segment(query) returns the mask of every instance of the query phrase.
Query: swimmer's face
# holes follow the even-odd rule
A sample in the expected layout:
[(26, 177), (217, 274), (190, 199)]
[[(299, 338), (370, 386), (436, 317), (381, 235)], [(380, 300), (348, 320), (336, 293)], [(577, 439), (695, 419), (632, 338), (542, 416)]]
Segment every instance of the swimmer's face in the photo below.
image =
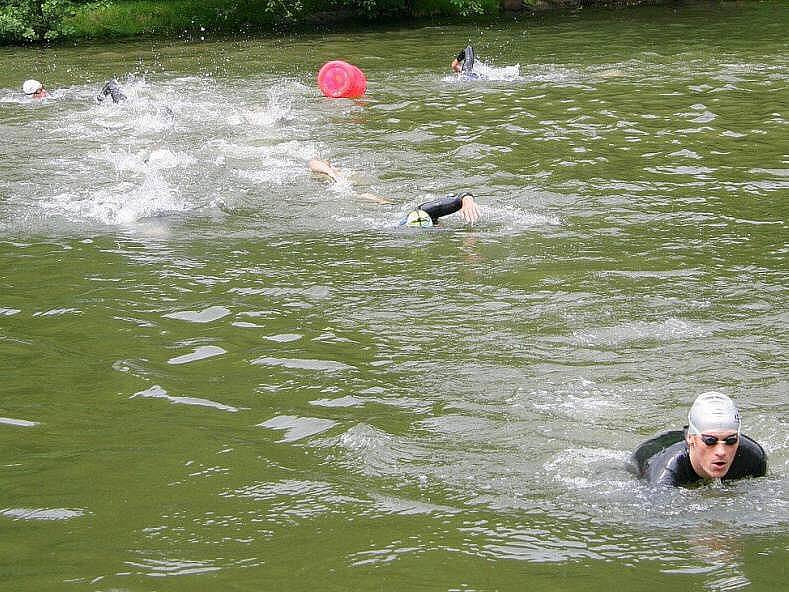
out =
[(36, 99), (42, 99), (48, 96), (48, 94), (42, 85), (35, 93), (31, 95), (31, 98)]
[(700, 435), (689, 435), (687, 438), (691, 463), (695, 472), (704, 479), (721, 479), (728, 473), (739, 445), (739, 436), (736, 431), (726, 430), (705, 431)]

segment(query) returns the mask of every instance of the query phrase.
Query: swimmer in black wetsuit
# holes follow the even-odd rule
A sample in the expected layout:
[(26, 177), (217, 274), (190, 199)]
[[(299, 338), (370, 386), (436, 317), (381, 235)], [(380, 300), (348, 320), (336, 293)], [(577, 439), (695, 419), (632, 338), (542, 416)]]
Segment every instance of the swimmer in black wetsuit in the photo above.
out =
[(462, 75), (471, 77), (475, 58), (473, 49), (471, 45), (469, 45), (463, 49), (451, 63), (451, 68), (454, 72)]
[(104, 86), (96, 98), (97, 102), (102, 102), (109, 95), (112, 99), (113, 103), (117, 104), (127, 99), (126, 95), (123, 94), (116, 80), (111, 78)]
[(398, 225), (413, 227), (429, 227), (437, 225), (439, 218), (459, 211), (466, 222), (472, 225), (480, 218), (480, 210), (471, 192), (462, 192), (458, 194), (453, 194), (421, 204), (400, 221)]
[(641, 444), (631, 456), (627, 464), (628, 470), (654, 485), (681, 486), (708, 480), (727, 480), (763, 476), (766, 472), (766, 454), (758, 443), (740, 432), (740, 419), (738, 410), (730, 398), (718, 392), (708, 392), (698, 396), (688, 415), (689, 423), (685, 430), (674, 430), (663, 433)]
[[(466, 223), (473, 225), (480, 217), (481, 213), (478, 205), (470, 192), (462, 192), (458, 194), (453, 194), (421, 204), (400, 221), (398, 225), (413, 227), (429, 227), (437, 225), (439, 218), (456, 212), (460, 213)], [(308, 167), (312, 172), (325, 175), (334, 181), (342, 180), (342, 174), (325, 160), (311, 159), (308, 163)], [(359, 197), (380, 203), (392, 203), (392, 201), (369, 193), (362, 193)]]

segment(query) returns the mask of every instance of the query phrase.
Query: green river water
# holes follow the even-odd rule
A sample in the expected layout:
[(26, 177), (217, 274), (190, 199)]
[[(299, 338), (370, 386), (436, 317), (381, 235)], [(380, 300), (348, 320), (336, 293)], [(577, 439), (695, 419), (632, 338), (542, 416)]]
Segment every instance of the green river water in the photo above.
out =
[[(787, 230), (789, 183), (787, 4), (744, 2), (549, 15), (498, 24), (402, 27), (268, 39), (181, 39), (0, 50), (0, 589), (12, 591), (377, 590), (548, 591), (785, 589), (788, 533)], [(696, 394), (715, 389), (731, 395), (740, 405), (745, 429), (770, 455), (766, 478), (654, 492), (623, 469), (632, 448), (655, 432), (681, 426)], [(471, 229), (454, 215), (433, 231), (394, 227), (415, 203), (463, 189), (479, 194), (483, 218)], [(323, 99), (314, 84), (317, 68), (339, 57), (366, 71), (369, 91), (361, 101)], [(486, 77), (461, 82), (448, 74), (449, 61), (467, 41), (473, 42)], [(346, 170), (335, 185), (308, 173), (305, 162), (318, 155)], [(110, 76), (117, 76), (130, 100), (118, 105), (93, 99)], [(53, 94), (39, 103), (20, 95), (21, 82), (41, 79)], [(359, 198), (364, 191), (390, 197), (383, 206)]]

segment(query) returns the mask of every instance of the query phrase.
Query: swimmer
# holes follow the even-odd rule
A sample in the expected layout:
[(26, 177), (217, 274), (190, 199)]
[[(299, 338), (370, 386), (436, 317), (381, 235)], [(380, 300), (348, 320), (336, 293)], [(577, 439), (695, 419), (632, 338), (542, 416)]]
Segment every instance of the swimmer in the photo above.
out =
[(474, 64), (475, 57), (474, 56), (474, 50), (470, 44), (463, 49), (451, 63), (451, 69), (456, 73), (466, 76), (472, 76), (472, 71)]
[(113, 103), (117, 104), (127, 99), (126, 95), (123, 94), (116, 80), (112, 79), (106, 83), (96, 98), (97, 102), (102, 102), (109, 95), (111, 96)]
[(308, 167), (312, 172), (325, 175), (337, 183), (340, 180), (341, 176), (340, 172), (329, 163), (327, 161), (316, 159), (310, 159), (308, 162)]
[(48, 96), (48, 93), (41, 82), (33, 79), (28, 79), (22, 84), (23, 93), (33, 99), (42, 99)]
[[(316, 159), (310, 159), (307, 164), (310, 171), (317, 174), (324, 175), (335, 182), (340, 182), (347, 176), (343, 172), (337, 169), (327, 161)], [(389, 204), (393, 202), (382, 197), (369, 193), (365, 192), (357, 195), (363, 199), (381, 204)]]
[(459, 212), (467, 224), (472, 225), (477, 222), (481, 214), (479, 207), (472, 193), (468, 192), (462, 192), (457, 194), (453, 194), (421, 204), (399, 222), (399, 226), (420, 227), (429, 227), (438, 225), (440, 217)]
[(704, 481), (715, 481), (764, 476), (766, 472), (766, 454), (758, 443), (740, 432), (741, 422), (737, 407), (729, 397), (721, 393), (710, 391), (698, 396), (688, 413), (688, 425), (685, 429), (665, 432), (641, 444), (629, 458), (627, 469), (653, 485), (682, 486)]
[[(472, 225), (477, 222), (481, 214), (479, 207), (472, 193), (468, 192), (462, 192), (458, 194), (450, 194), (445, 197), (423, 203), (413, 210), (399, 222), (399, 226), (420, 227), (427, 227), (436, 226), (440, 217), (459, 212), (466, 223)], [(341, 173), (327, 161), (315, 159), (311, 159), (308, 163), (308, 167), (312, 172), (325, 175), (335, 181), (339, 181), (342, 177)], [(384, 204), (393, 203), (392, 201), (370, 193), (362, 193), (359, 197)]]

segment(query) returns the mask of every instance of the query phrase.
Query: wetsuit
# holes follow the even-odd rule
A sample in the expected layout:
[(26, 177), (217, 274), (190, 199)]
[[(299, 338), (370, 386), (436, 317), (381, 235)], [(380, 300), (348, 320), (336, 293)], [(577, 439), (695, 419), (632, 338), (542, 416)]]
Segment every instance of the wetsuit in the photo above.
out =
[(121, 91), (116, 80), (112, 79), (106, 83), (97, 97), (97, 101), (102, 102), (107, 95), (110, 95), (115, 104), (127, 99), (127, 98)]
[[(627, 463), (627, 469), (638, 476), (647, 480), (650, 484), (657, 485), (680, 486), (693, 484), (703, 479), (692, 468), (684, 430), (672, 430), (660, 434), (641, 444), (633, 453)], [(741, 434), (738, 448), (729, 470), (723, 479), (728, 480), (750, 477), (764, 476), (766, 472), (766, 455), (762, 447), (750, 437)]]
[(464, 197), (469, 196), (473, 198), (472, 194), (468, 192), (462, 192), (458, 194), (450, 194), (444, 197), (426, 202), (420, 205), (401, 221), (400, 225), (414, 226), (419, 227), (427, 227), (437, 225), (439, 218), (459, 211), (462, 207), (462, 202)]
[(457, 57), (457, 61), (462, 64), (461, 69), (461, 74), (467, 76), (471, 76), (475, 58), (473, 48), (469, 45), (460, 52)]

